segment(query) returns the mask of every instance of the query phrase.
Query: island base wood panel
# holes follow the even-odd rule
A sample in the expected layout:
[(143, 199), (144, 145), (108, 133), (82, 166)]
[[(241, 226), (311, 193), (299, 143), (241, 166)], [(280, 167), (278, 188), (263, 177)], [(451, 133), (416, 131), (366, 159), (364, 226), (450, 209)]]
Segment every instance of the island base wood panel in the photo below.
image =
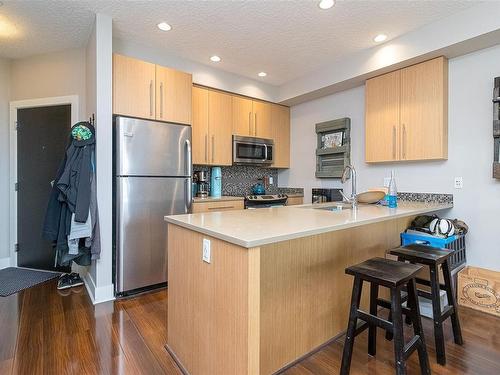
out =
[[(344, 273), (345, 267), (376, 256), (384, 257), (387, 249), (399, 245), (399, 234), (410, 223), (411, 217), (383, 222), (247, 249), (168, 223), (169, 296), (168, 331), (167, 346), (190, 375), (207, 374), (271, 374), (291, 364), (343, 332), (346, 328), (353, 279)], [(204, 237), (211, 240), (211, 264), (202, 261), (202, 243)], [(367, 309), (368, 288), (364, 287), (362, 306)]]

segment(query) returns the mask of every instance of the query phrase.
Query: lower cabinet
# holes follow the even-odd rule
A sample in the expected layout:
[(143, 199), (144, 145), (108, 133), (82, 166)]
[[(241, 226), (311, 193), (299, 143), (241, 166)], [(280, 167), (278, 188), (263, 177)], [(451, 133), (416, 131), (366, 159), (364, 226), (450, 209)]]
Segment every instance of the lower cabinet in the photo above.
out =
[(296, 205), (300, 205), (303, 204), (303, 197), (288, 197), (286, 206)]
[(237, 210), (244, 209), (244, 200), (236, 200), (234, 201), (197, 201), (193, 202), (192, 207), (192, 213), (212, 212), (223, 211)]

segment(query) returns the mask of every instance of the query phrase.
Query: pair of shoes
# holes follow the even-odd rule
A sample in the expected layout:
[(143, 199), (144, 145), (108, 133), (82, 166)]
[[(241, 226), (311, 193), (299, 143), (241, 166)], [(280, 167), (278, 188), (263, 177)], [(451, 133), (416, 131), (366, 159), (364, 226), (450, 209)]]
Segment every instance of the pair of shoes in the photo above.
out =
[(57, 285), (57, 289), (60, 290), (78, 286), (83, 285), (84, 283), (78, 273), (72, 272), (74, 273), (64, 274), (59, 278)]

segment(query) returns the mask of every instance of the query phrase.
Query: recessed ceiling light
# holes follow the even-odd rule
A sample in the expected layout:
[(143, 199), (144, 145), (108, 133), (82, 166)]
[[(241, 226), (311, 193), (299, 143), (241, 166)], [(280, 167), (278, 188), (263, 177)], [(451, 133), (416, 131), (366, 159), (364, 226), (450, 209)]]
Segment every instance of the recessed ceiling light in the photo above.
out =
[(220, 62), (221, 60), (221, 58), (219, 56), (215, 55), (214, 55), (210, 57), (210, 60), (213, 62)]
[(258, 75), (260, 77), (266, 77), (267, 75), (267, 73), (263, 72), (259, 72)]
[(335, 4), (335, 0), (321, 0), (318, 5), (319, 7), (320, 8), (324, 10), (332, 8)]
[(160, 30), (165, 31), (170, 31), (172, 28), (170, 24), (169, 26), (169, 24), (165, 22), (162, 22), (157, 25), (157, 26)]
[(383, 34), (378, 34), (380, 35), (375, 36), (373, 40), (378, 43), (385, 41), (387, 39), (387, 35)]

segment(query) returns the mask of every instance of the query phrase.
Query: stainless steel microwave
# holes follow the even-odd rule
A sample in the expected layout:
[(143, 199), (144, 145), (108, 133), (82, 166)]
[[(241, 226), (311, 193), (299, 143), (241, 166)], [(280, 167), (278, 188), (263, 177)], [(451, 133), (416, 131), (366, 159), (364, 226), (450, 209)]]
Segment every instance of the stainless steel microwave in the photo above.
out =
[(251, 137), (233, 136), (233, 164), (238, 165), (269, 165), (273, 163), (274, 159), (273, 155), (274, 153), (274, 141), (271, 139), (267, 139)]

